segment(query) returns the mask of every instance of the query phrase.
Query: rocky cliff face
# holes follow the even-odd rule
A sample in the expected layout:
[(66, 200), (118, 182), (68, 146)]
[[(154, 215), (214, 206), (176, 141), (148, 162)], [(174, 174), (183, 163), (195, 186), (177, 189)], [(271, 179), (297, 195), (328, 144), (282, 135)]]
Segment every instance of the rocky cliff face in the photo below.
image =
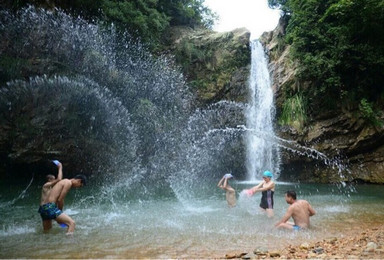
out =
[[(315, 149), (330, 158), (333, 165), (325, 165), (324, 160), (311, 158), (308, 154), (303, 156), (291, 152), (283, 151), (283, 172), (282, 179), (315, 182), (336, 182), (342, 180), (352, 181), (351, 180), (375, 183), (384, 183), (384, 128), (372, 126), (359, 115), (358, 111), (340, 110), (319, 114), (313, 113), (308, 121), (299, 131), (292, 126), (277, 126), (278, 135), (283, 138), (295, 141), (302, 146)], [(310, 82), (299, 82), (295, 77), (295, 62), (289, 59), (290, 46), (284, 46), (280, 43), (284, 36), (285, 23), (282, 19), (274, 31), (263, 34), (261, 40), (269, 54), (275, 95), (277, 114), (277, 118), (280, 115), (284, 101), (284, 94), (287, 89), (294, 89), (299, 85), (310, 85)]]
[(250, 58), (250, 33), (246, 28), (241, 28), (228, 32), (219, 33), (208, 30), (194, 30), (190, 28), (182, 27), (174, 27), (170, 33), (170, 52), (175, 54), (177, 62), (181, 65), (189, 83), (196, 92), (200, 105), (216, 102), (224, 99), (232, 101), (246, 101), (247, 93), (247, 82), (249, 74)]

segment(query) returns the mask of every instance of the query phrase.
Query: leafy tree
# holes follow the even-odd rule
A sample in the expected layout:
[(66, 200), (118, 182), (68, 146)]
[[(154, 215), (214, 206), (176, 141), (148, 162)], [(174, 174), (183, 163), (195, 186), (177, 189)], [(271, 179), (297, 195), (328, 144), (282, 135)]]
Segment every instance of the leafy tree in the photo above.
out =
[(2, 8), (17, 10), (27, 5), (32, 5), (49, 9), (60, 8), (75, 16), (80, 16), (89, 21), (96, 21), (109, 24), (113, 23), (120, 33), (128, 32), (135, 37), (139, 38), (153, 49), (162, 44), (162, 38), (167, 29), (171, 26), (184, 25), (182, 26), (196, 27), (201, 26), (207, 28), (211, 28), (215, 17), (214, 13), (204, 5), (204, 0), (101, 0), (7, 0), (3, 0)]
[(324, 104), (335, 106), (353, 103), (356, 109), (362, 97), (378, 104), (384, 92), (384, 26), (384, 2), (379, 0), (269, 0), (269, 5), (283, 10), (288, 21), (286, 40), (292, 47), (292, 58), (299, 61), (298, 74), (299, 81), (310, 81), (312, 86), (305, 90), (310, 102), (314, 108)]
[(214, 13), (208, 8), (204, 4), (205, 0), (177, 0), (179, 1), (171, 0), (159, 0), (159, 9), (161, 10), (171, 18), (170, 25), (174, 26), (181, 25), (193, 27), (202, 26), (207, 28), (211, 28), (216, 17)]
[(165, 29), (169, 26), (169, 17), (167, 17), (165, 13), (162, 13), (157, 10), (158, 5), (157, 0), (145, 0), (127, 1), (103, 0), (103, 4), (102, 7), (105, 21), (111, 23), (115, 23), (119, 31), (129, 31), (133, 36), (141, 37), (144, 42), (152, 42), (157, 43)]

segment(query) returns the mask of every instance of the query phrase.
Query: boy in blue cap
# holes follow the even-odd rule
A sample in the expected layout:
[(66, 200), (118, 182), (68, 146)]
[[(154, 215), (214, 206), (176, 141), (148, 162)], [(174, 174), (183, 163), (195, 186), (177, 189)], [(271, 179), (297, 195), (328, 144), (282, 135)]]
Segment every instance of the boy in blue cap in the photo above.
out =
[(262, 195), (261, 199), (260, 206), (267, 214), (270, 218), (274, 216), (273, 207), (274, 202), (273, 199), (275, 184), (272, 180), (271, 180), (273, 176), (271, 172), (267, 171), (266, 170), (263, 174), (263, 182), (262, 182), (256, 186), (252, 187), (252, 188), (245, 191), (248, 196), (253, 196), (255, 192), (261, 191)]

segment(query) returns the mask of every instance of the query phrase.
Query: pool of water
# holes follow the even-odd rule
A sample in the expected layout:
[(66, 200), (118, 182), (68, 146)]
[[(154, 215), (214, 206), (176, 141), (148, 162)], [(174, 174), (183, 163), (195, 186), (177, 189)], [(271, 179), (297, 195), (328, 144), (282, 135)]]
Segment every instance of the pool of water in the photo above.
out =
[[(275, 196), (275, 217), (269, 220), (259, 208), (260, 194), (255, 194), (251, 199), (240, 195), (241, 190), (251, 187), (257, 183), (239, 182), (232, 184), (238, 194), (238, 205), (234, 208), (228, 208), (223, 191), (216, 187), (216, 183), (205, 184), (212, 187), (210, 192), (203, 192), (194, 198), (181, 201), (170, 192), (146, 200), (125, 198), (106, 200), (98, 200), (99, 194), (89, 186), (69, 193), (65, 202), (64, 211), (76, 221), (77, 225), (74, 236), (65, 236), (65, 229), (54, 223), (51, 231), (47, 234), (43, 234), (40, 216), (37, 212), (41, 187), (32, 184), (24, 194), (25, 187), (3, 183), (0, 195), (0, 258), (196, 258), (221, 257), (230, 251), (239, 251), (250, 252), (257, 248), (264, 249), (277, 249), (290, 244), (298, 244), (304, 241), (313, 241), (328, 237), (336, 237), (347, 236), (352, 230), (363, 229), (382, 221), (384, 215), (383, 196), (384, 186), (376, 185), (360, 185), (353, 188), (331, 185), (287, 183), (277, 182)], [(318, 213), (311, 218), (312, 229), (304, 232), (292, 232), (277, 230), (272, 227), (284, 214), (288, 206), (284, 199), (284, 191), (294, 189), (298, 194), (298, 199), (307, 199)]]

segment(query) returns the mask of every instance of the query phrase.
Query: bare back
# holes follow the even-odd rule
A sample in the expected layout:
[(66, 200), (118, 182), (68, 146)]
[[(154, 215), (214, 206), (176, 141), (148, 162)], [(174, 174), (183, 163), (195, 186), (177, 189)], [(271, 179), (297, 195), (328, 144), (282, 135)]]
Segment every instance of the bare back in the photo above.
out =
[(48, 199), (48, 197), (52, 188), (52, 186), (48, 181), (47, 183), (43, 185), (42, 191), (41, 194), (41, 198), (40, 205), (41, 205), (45, 204)]
[(295, 225), (299, 226), (303, 228), (308, 228), (310, 224), (310, 222), (309, 217), (315, 214), (315, 212), (309, 203), (305, 200), (297, 200), (289, 207), (288, 211), (290, 212), (295, 224)]
[(60, 181), (59, 181), (51, 190), (48, 197), (47, 198), (44, 202), (45, 203), (51, 203), (49, 202), (57, 203), (60, 201), (64, 200), (64, 198), (68, 192), (72, 185), (72, 182), (68, 179), (64, 179)]
[(234, 207), (236, 204), (236, 195), (235, 191), (231, 186), (227, 186), (226, 191), (226, 199), (228, 203), (228, 204), (230, 207)]

